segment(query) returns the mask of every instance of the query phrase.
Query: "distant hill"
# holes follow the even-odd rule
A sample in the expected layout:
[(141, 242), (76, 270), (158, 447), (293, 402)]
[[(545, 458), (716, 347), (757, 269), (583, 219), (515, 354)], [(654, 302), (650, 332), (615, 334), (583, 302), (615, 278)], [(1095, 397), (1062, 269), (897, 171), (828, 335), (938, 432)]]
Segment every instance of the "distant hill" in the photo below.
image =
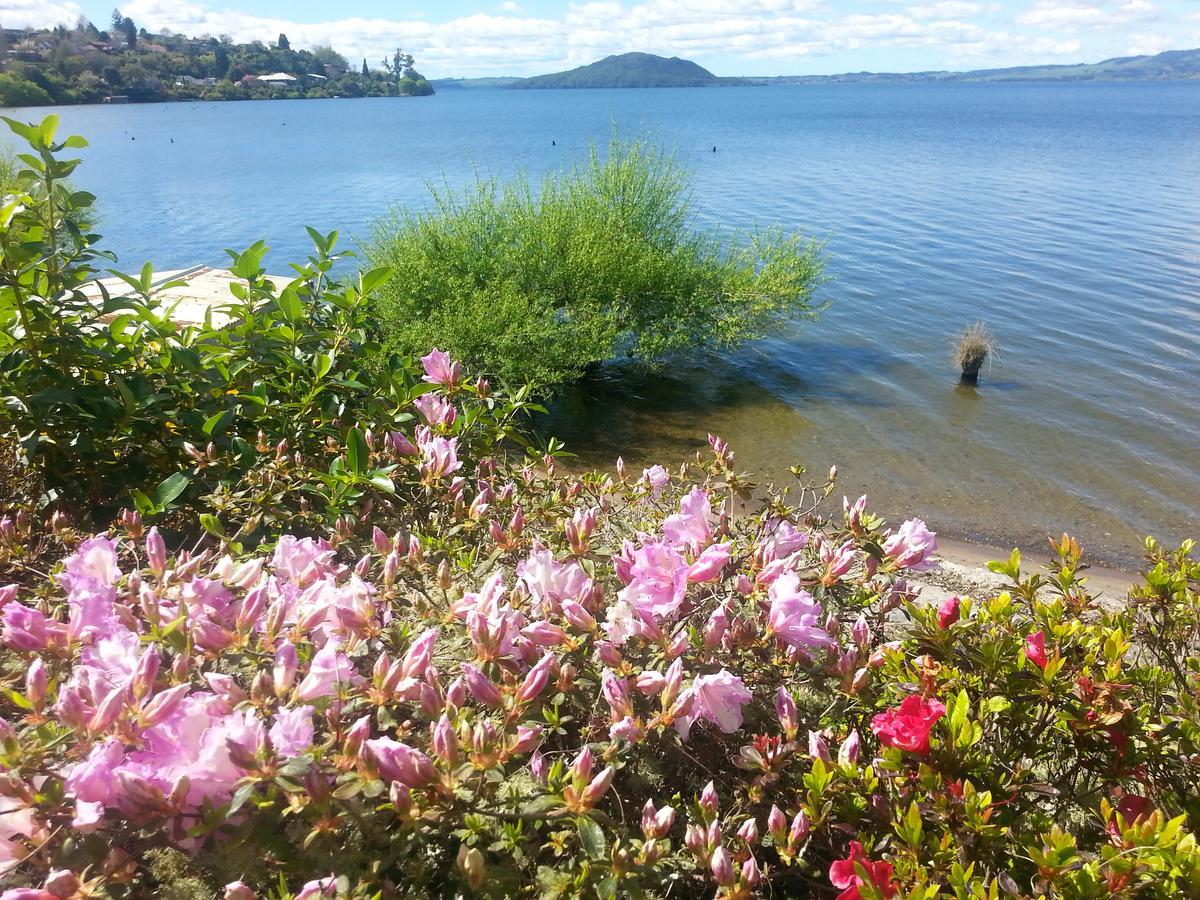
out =
[(513, 76), (499, 76), (497, 77), (457, 78), (434, 79), (431, 83), (439, 90), (444, 89), (464, 89), (510, 87), (514, 83), (524, 79)]
[(1029, 66), (963, 71), (933, 71), (909, 73), (878, 73), (864, 72), (825, 76), (780, 76), (772, 78), (745, 78), (744, 82), (758, 84), (803, 83), (922, 82), (1086, 81), (1091, 80), (1167, 80), (1200, 78), (1200, 49), (1167, 51), (1154, 55), (1111, 58), (1100, 62), (1063, 65)]
[(511, 87), (521, 89), (586, 88), (695, 87), (713, 85), (722, 81), (707, 70), (693, 62), (675, 57), (667, 58), (646, 53), (633, 52), (607, 57), (597, 62), (567, 71), (522, 79), (513, 83)]

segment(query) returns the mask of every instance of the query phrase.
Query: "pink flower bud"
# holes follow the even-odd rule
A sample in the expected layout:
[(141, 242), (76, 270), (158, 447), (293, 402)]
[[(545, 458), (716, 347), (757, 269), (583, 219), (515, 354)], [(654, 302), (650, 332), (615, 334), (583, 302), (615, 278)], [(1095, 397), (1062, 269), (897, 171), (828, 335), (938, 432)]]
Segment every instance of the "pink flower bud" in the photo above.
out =
[(621, 719), (632, 715), (632, 708), (627, 685), (624, 679), (617, 677), (611, 669), (605, 668), (602, 673), (602, 693), (609, 706), (614, 719)]
[(539, 750), (535, 750), (531, 756), (530, 761), (530, 772), (535, 781), (544, 784), (547, 778), (549, 769), (549, 763), (545, 756)]
[(642, 811), (641, 826), (644, 836), (649, 840), (661, 839), (667, 835), (675, 821), (675, 810), (669, 806), (665, 806), (656, 811), (652, 800), (647, 800)]
[(283, 697), (293, 684), (298, 669), (298, 657), (296, 649), (291, 643), (285, 641), (278, 648), (275, 655), (272, 673), (273, 677), (273, 686), (276, 696)]
[(796, 815), (793, 820), (790, 827), (788, 836), (789, 842), (793, 847), (804, 842), (808, 836), (810, 831), (810, 826), (808, 818), (804, 810), (802, 808)]
[(465, 702), (468, 693), (466, 684), (464, 678), (460, 676), (452, 682), (447, 690), (446, 699), (449, 704), (455, 707), (461, 707)]
[(44, 884), (44, 889), (57, 898), (69, 898), (78, 892), (79, 884), (78, 876), (68, 869), (57, 869), (50, 872)]
[(247, 885), (241, 881), (235, 881), (226, 885), (224, 889), (223, 900), (256, 900), (257, 894)]
[(689, 824), (685, 831), (685, 845), (696, 857), (703, 857), (707, 855), (707, 843), (704, 830), (697, 825), (693, 824)]
[(585, 631), (591, 631), (595, 629), (596, 623), (594, 616), (575, 600), (567, 599), (562, 602), (562, 613), (567, 622), (578, 629)]
[(464, 663), (461, 667), (467, 688), (473, 697), (483, 705), (499, 708), (503, 706), (503, 695), (494, 683), (481, 671), (473, 665)]
[(596, 654), (599, 659), (604, 665), (615, 668), (621, 665), (623, 659), (617, 647), (609, 641), (597, 641), (595, 645)]
[(160, 668), (161, 658), (156, 644), (149, 644), (138, 659), (131, 683), (131, 691), (135, 699), (140, 700), (149, 694), (154, 685)]
[(705, 648), (712, 650), (719, 646), (728, 628), (728, 615), (723, 604), (713, 611), (708, 620), (703, 631), (703, 640)]
[(741, 874), (742, 881), (750, 887), (755, 887), (761, 882), (762, 876), (758, 865), (754, 857), (750, 856), (742, 865)]
[(662, 673), (655, 671), (644, 671), (637, 676), (635, 683), (637, 690), (642, 693), (649, 696), (660, 693), (666, 685), (666, 679)]
[(151, 527), (146, 535), (145, 545), (148, 567), (155, 575), (161, 578), (166, 571), (167, 561), (167, 553), (165, 542), (161, 536), (157, 527)]
[(418, 637), (409, 648), (403, 659), (401, 667), (401, 675), (405, 678), (418, 678), (422, 676), (430, 663), (432, 656), (434, 644), (439, 634), (438, 629), (430, 629)]
[(851, 628), (851, 636), (856, 645), (860, 648), (864, 648), (869, 645), (871, 637), (871, 630), (864, 614), (860, 614)]
[(126, 689), (124, 685), (119, 685), (110, 691), (99, 705), (89, 721), (87, 727), (93, 734), (105, 731), (117, 721), (125, 707), (126, 699)]
[(703, 789), (699, 799), (699, 805), (710, 814), (715, 814), (719, 808), (719, 799), (713, 781), (710, 781)]
[(767, 821), (768, 832), (777, 844), (782, 843), (787, 829), (787, 822), (784, 814), (777, 805), (772, 805)]
[(590, 780), (593, 768), (593, 756), (589, 746), (585, 745), (580, 751), (573, 762), (570, 771), (571, 776), (574, 781), (582, 783)]
[(823, 735), (819, 732), (809, 731), (809, 756), (815, 759), (820, 759), (824, 762), (831, 762), (827, 743)]
[(369, 715), (363, 715), (354, 722), (346, 732), (343, 749), (346, 755), (352, 757), (359, 757), (363, 744), (370, 735), (371, 727), (371, 720)]
[(737, 835), (748, 845), (752, 846), (758, 842), (759, 838), (759, 832), (756, 819), (752, 818), (747, 818), (737, 831)]
[(731, 857), (724, 846), (718, 846), (713, 852), (710, 863), (710, 868), (714, 879), (720, 886), (730, 886), (735, 880), (735, 876)]
[(857, 761), (860, 749), (860, 739), (857, 730), (852, 730), (848, 736), (842, 743), (839, 748), (838, 755), (838, 762), (842, 765), (853, 765)]
[(581, 799), (584, 805), (592, 807), (610, 787), (615, 777), (615, 769), (610, 766), (601, 771), (588, 785), (583, 792)]
[(518, 726), (515, 741), (511, 748), (512, 752), (521, 754), (530, 752), (536, 749), (542, 741), (543, 731), (541, 725), (528, 726)]
[(457, 760), (458, 747), (457, 734), (448, 716), (443, 714), (437, 723), (433, 726), (431, 743), (434, 753), (442, 760), (452, 766)]
[(777, 690), (775, 700), (775, 710), (783, 731), (790, 741), (794, 739), (799, 729), (798, 710), (793, 696), (781, 685)]
[(48, 685), (48, 673), (43, 659), (39, 656), (33, 659), (32, 663), (28, 666), (25, 685), (26, 697), (36, 710), (40, 711), (43, 706)]

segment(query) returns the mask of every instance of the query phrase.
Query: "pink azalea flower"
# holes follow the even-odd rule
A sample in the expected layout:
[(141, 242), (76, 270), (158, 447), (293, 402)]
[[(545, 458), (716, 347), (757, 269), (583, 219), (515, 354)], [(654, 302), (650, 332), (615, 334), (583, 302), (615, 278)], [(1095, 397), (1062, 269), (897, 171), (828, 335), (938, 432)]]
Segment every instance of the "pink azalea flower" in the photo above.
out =
[(821, 608), (807, 591), (799, 588), (799, 577), (793, 572), (786, 572), (778, 577), (771, 585), (768, 592), (770, 603), (768, 615), (768, 625), (772, 633), (786, 644), (806, 652), (835, 646), (835, 641), (821, 626)]
[(108, 587), (116, 583), (122, 574), (118, 565), (116, 541), (98, 536), (82, 542), (76, 552), (65, 561), (65, 571), (57, 577), (69, 594), (83, 585), (90, 584), (99, 587)]
[(428, 424), (432, 426), (451, 426), (457, 418), (457, 413), (453, 403), (438, 394), (426, 393), (414, 400), (413, 404), (421, 414)]
[(323, 697), (336, 695), (342, 690), (362, 681), (349, 659), (340, 650), (338, 645), (331, 641), (319, 650), (312, 659), (308, 673), (296, 690), (296, 698), (307, 701)]
[(663, 466), (659, 465), (655, 465), (643, 470), (642, 480), (650, 487), (652, 499), (659, 499), (663, 490), (670, 480), (669, 474)]
[(914, 518), (903, 523), (895, 533), (884, 542), (883, 549), (884, 554), (898, 568), (908, 568), (919, 571), (937, 568), (937, 562), (930, 557), (937, 549), (936, 534), (929, 531), (922, 519)]
[(686, 570), (686, 580), (693, 584), (706, 583), (718, 579), (722, 571), (731, 558), (729, 542), (713, 545), (705, 549), (692, 565)]
[(558, 611), (563, 600), (576, 600), (591, 587), (592, 581), (577, 561), (560, 562), (555, 560), (551, 551), (543, 547), (532, 550), (528, 558), (518, 563), (516, 571), (518, 577), (537, 601), (537, 608)]
[(305, 705), (293, 708), (285, 708), (276, 714), (275, 722), (269, 730), (268, 735), (277, 754), (282, 757), (288, 758), (301, 755), (312, 746), (314, 733), (313, 714), (314, 710), (312, 706)]
[(418, 446), (422, 455), (420, 470), (424, 477), (430, 479), (439, 479), (457, 471), (462, 467), (457, 455), (457, 438), (432, 437), (427, 431), (418, 433)]
[(680, 501), (680, 512), (665, 519), (663, 523), (663, 532), (666, 542), (676, 548), (690, 547), (697, 548), (707, 545), (711, 541), (712, 534), (709, 522), (711, 515), (711, 505), (707, 493), (696, 486)]
[(741, 728), (743, 720), (742, 707), (753, 699), (740, 678), (723, 669), (719, 673), (697, 677), (688, 690), (694, 700), (690, 714), (675, 719), (675, 726), (683, 740), (687, 740), (692, 724), (698, 719), (703, 718), (713, 722), (723, 733), (732, 733)]
[(683, 601), (687, 586), (687, 564), (681, 555), (667, 544), (651, 542), (634, 551), (632, 565), (630, 571), (631, 583), (619, 592), (618, 599), (627, 603), (636, 610), (647, 612), (656, 617), (665, 617), (675, 612)]
[(272, 565), (277, 575), (286, 579), (299, 587), (305, 587), (323, 575), (331, 574), (331, 565), (335, 552), (326, 541), (308, 538), (298, 539), (290, 535), (285, 535), (280, 537), (272, 558)]
[(420, 358), (425, 374), (422, 379), (429, 383), (439, 384), (445, 386), (453, 386), (461, 380), (461, 368), (457, 362), (452, 362), (449, 353), (434, 348), (425, 356)]

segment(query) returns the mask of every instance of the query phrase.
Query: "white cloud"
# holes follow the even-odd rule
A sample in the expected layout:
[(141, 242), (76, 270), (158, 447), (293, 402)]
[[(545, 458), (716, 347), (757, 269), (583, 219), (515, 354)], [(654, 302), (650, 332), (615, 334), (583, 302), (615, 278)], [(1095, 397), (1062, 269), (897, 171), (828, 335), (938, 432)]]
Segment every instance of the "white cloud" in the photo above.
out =
[(1129, 23), (1154, 17), (1158, 12), (1158, 8), (1147, 0), (1128, 0), (1118, 5), (1098, 4), (1064, 3), (1053, 0), (1040, 0), (1018, 15), (1015, 20), (1019, 25), (1058, 29), (1112, 29)]
[(73, 2), (53, 2), (53, 0), (3, 0), (0, 4), (0, 24), (13, 28), (25, 28), (44, 27), (52, 25), (74, 25), (83, 13), (81, 7)]

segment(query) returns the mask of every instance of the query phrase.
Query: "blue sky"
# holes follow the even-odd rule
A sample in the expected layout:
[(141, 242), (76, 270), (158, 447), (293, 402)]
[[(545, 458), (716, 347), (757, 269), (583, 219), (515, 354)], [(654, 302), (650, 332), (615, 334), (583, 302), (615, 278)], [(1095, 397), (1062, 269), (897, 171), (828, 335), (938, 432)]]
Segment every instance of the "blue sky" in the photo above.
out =
[[(373, 66), (397, 45), (414, 54), (419, 68), (430, 77), (541, 73), (573, 67), (613, 53), (636, 50), (691, 58), (718, 74), (791, 74), (974, 68), (1099, 60), (1106, 57), (1200, 46), (1200, 0), (851, 0), (725, 0), (601, 0), (557, 4), (546, 0), (417, 0), (410, 2), (376, 0), (124, 0), (120, 9), (150, 30), (168, 29), (192, 35), (227, 34), (238, 41), (273, 40), (282, 30), (296, 47), (329, 44), (355, 62), (366, 56)], [(8, 27), (73, 21), (82, 13), (103, 27), (110, 19), (113, 0), (0, 0), (0, 22)]]

